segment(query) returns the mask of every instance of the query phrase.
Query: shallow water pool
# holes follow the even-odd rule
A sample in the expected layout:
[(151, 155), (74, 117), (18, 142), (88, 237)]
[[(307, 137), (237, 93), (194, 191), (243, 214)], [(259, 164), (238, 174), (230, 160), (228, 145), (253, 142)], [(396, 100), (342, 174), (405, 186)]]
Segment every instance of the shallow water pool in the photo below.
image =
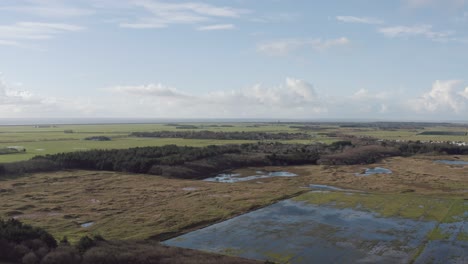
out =
[(364, 171), (364, 173), (355, 173), (356, 176), (370, 176), (374, 174), (391, 174), (392, 172), (391, 170), (384, 168), (378, 167), (374, 167), (376, 168), (369, 168)]
[(190, 233), (165, 241), (165, 245), (188, 248), (261, 260), (270, 260), (281, 263), (355, 263), (359, 262), (376, 263), (409, 263), (424, 241), (428, 233), (435, 228), (438, 222), (396, 218), (385, 218), (371, 212), (345, 208), (336, 208), (329, 206), (320, 206), (292, 200), (285, 200), (272, 205)]
[(256, 179), (270, 178), (273, 177), (293, 177), (298, 175), (296, 174), (285, 171), (275, 171), (271, 172), (261, 171), (257, 171), (256, 170), (255, 175), (251, 175), (243, 177), (242, 178), (241, 174), (235, 173), (223, 173), (211, 178), (204, 179), (204, 181), (217, 182), (232, 183), (239, 182), (248, 181)]
[(80, 226), (84, 228), (90, 227), (90, 226), (94, 225), (94, 222), (87, 222), (80, 225)]
[(436, 160), (435, 163), (437, 163), (449, 165), (468, 165), (468, 162), (467, 161), (453, 160)]

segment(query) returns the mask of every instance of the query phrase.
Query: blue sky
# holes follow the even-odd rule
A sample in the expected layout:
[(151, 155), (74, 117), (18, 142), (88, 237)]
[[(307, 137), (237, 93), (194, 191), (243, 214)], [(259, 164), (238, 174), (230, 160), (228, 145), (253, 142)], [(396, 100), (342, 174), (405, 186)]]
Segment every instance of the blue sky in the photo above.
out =
[(300, 0), (219, 0), (215, 1), (99, 0), (1, 0), (0, 8), (0, 118), (13, 117), (137, 117), (160, 118), (338, 118), (397, 120), (468, 120), (468, 0), (339, 0), (322, 1)]

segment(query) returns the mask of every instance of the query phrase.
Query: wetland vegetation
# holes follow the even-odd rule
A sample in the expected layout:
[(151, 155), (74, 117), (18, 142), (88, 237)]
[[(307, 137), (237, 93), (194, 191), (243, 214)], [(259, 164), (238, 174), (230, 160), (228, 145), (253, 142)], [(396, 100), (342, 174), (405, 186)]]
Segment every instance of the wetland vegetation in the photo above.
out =
[[(196, 263), (197, 255), (215, 261), (255, 263), (244, 259), (235, 259), (160, 245), (169, 238), (166, 244), (200, 249), (219, 254), (280, 262), (305, 263), (313, 257), (329, 262), (332, 253), (349, 259), (388, 262), (394, 261), (424, 263), (431, 259), (458, 261), (466, 256), (468, 180), (468, 146), (451, 142), (452, 137), (466, 137), (462, 135), (431, 133), (421, 135), (421, 131), (462, 131), (467, 128), (460, 125), (405, 123), (340, 124), (336, 123), (318, 124), (310, 123), (192, 124), (54, 126), (31, 128), (22, 127), (16, 139), (12, 137), (20, 127), (1, 127), (0, 140), (8, 140), (3, 147), (22, 146), (27, 151), (0, 156), (4, 161), (0, 166), (0, 218), (17, 220), (40, 228), (55, 238), (58, 247), (48, 247), (53, 254), (72, 256), (83, 263), (97, 263), (99, 256), (115, 254), (114, 263), (140, 260), (134, 256), (148, 254), (152, 260), (176, 261), (174, 254), (187, 257), (181, 263)], [(49, 253), (23, 247), (23, 253), (42, 259)], [(252, 233), (257, 233), (256, 245), (265, 244), (269, 249), (244, 243)], [(74, 148), (50, 151), (43, 146), (73, 144)], [(224, 240), (216, 242), (216, 248), (205, 243), (217, 232)], [(235, 224), (245, 218), (258, 224), (249, 227)], [(87, 241), (94, 246), (85, 252), (77, 246)], [(118, 145), (121, 141), (137, 142), (137, 145)], [(163, 257), (149, 252), (171, 252)], [(331, 252), (321, 249), (320, 245), (330, 245)], [(67, 247), (59, 242), (62, 237), (67, 237)], [(135, 130), (150, 134), (134, 135)], [(36, 144), (34, 153), (28, 144)], [(96, 140), (107, 136), (111, 141)], [(333, 228), (329, 221), (340, 223)], [(125, 249), (131, 253), (118, 255)], [(237, 235), (231, 238), (222, 232)], [(356, 177), (364, 172), (367, 177)], [(234, 241), (244, 241), (243, 246)], [(59, 253), (63, 247), (67, 253)]]

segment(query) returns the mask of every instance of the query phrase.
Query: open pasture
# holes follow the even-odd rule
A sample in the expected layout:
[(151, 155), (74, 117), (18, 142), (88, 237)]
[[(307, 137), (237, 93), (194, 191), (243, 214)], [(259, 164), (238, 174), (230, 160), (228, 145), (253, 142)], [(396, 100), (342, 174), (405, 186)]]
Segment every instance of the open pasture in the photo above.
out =
[[(351, 135), (361, 137), (372, 137), (377, 139), (409, 141), (457, 141), (468, 142), (468, 135), (445, 135), (433, 134), (425, 135), (420, 133), (433, 131), (467, 132), (467, 128), (460, 126), (434, 126), (410, 128), (405, 127), (388, 129), (379, 127), (353, 127), (341, 126), (337, 123), (182, 123), (178, 124), (122, 124), (78, 125), (24, 126), (0, 126), (0, 148), (11, 146), (20, 146), (26, 148), (26, 153), (0, 155), (0, 162), (9, 162), (29, 159), (37, 155), (51, 154), (91, 149), (112, 149), (151, 146), (160, 146), (168, 144), (173, 144), (185, 146), (200, 146), (257, 142), (252, 140), (219, 140), (197, 139), (165, 138), (139, 138), (128, 135), (133, 132), (180, 131), (197, 131), (236, 132), (301, 133), (311, 134), (311, 139), (305, 140), (295, 140), (279, 141), (286, 143), (299, 143), (308, 144), (316, 142), (331, 143), (340, 139), (332, 135)], [(107, 142), (87, 141), (83, 139), (93, 136), (107, 136), (113, 140)], [(398, 126), (397, 122), (394, 126)]]
[[(466, 127), (460, 127), (456, 126), (452, 127), (442, 126), (435, 126), (431, 127), (408, 129), (389, 129), (369, 128), (349, 129), (351, 128), (342, 129), (343, 133), (359, 136), (368, 136), (380, 139), (389, 140), (418, 141), (457, 141), (468, 142), (468, 134), (467, 136), (468, 128)], [(457, 135), (449, 135), (451, 134), (459, 134)], [(444, 132), (448, 132), (445, 135)]]
[[(252, 143), (257, 141), (251, 140), (227, 140), (193, 139), (169, 138), (141, 138), (128, 136), (133, 132), (176, 131), (188, 131), (186, 130), (199, 131), (208, 130), (212, 131), (235, 132), (243, 131), (266, 132), (276, 133), (283, 132), (299, 132), (298, 129), (291, 128), (286, 124), (266, 124), (244, 123), (223, 124), (199, 123), (190, 124), (185, 123), (181, 124), (114, 124), (92, 125), (61, 125), (41, 127), (29, 126), (0, 126), (0, 148), (11, 146), (20, 146), (25, 148), (27, 152), (15, 154), (0, 155), (0, 162), (10, 162), (29, 159), (37, 155), (53, 154), (63, 152), (68, 152), (93, 149), (119, 149), (136, 147), (155, 146), (160, 146), (170, 144), (174, 144), (184, 146), (200, 146), (231, 144)], [(325, 135), (318, 135), (317, 133), (309, 132), (313, 137), (309, 140), (288, 140), (279, 142), (298, 143), (306, 144), (316, 142), (330, 143), (336, 140)], [(83, 139), (91, 136), (106, 136), (111, 138), (111, 141), (88, 141)], [(191, 127), (189, 130), (183, 127)]]

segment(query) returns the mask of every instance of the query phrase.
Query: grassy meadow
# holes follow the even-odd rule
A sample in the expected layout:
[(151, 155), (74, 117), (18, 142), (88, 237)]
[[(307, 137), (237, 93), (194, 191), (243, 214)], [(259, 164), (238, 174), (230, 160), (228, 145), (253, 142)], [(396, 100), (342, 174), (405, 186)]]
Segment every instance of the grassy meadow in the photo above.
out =
[[(116, 125), (112, 124), (106, 125), (60, 125), (48, 127), (22, 126), (0, 126), (0, 148), (12, 146), (20, 146), (26, 149), (26, 153), (21, 153), (4, 155), (0, 155), (0, 162), (10, 162), (22, 160), (26, 160), (38, 155), (42, 155), (93, 149), (122, 149), (135, 147), (158, 146), (173, 144), (184, 146), (193, 146), (200, 147), (210, 145), (216, 145), (250, 143), (257, 142), (253, 140), (222, 140), (200, 139), (165, 138), (148, 138), (130, 137), (129, 134), (133, 132), (176, 131), (200, 131), (204, 130), (232, 132), (246, 131), (269, 132), (273, 133), (286, 132), (301, 132), (297, 129), (292, 129), (286, 124), (264, 124), (244, 123), (224, 124), (224, 127), (219, 124), (199, 123), (189, 124), (185, 123), (182, 125), (192, 125), (198, 127), (195, 129), (178, 129), (176, 125), (160, 124), (120, 124)], [(314, 142), (318, 142), (331, 143), (337, 139), (311, 132), (313, 136), (311, 140), (290, 140), (281, 142), (308, 144)], [(92, 136), (107, 136), (111, 138), (111, 141), (88, 141), (83, 139)], [(65, 131), (73, 131), (73, 133), (65, 133)]]
[[(300, 126), (307, 126), (307, 124), (269, 123), (183, 123), (181, 124), (118, 124), (86, 125), (62, 125), (39, 127), (31, 126), (0, 126), (0, 148), (12, 146), (20, 146), (26, 149), (26, 153), (0, 155), (0, 162), (10, 162), (29, 159), (37, 155), (41, 155), (93, 149), (116, 149), (173, 144), (184, 146), (199, 146), (248, 143), (257, 142), (253, 140), (221, 140), (199, 139), (165, 138), (141, 138), (128, 136), (133, 132), (180, 131), (201, 131), (206, 130), (224, 132), (244, 132), (299, 133), (307, 133), (312, 136), (310, 140), (297, 140), (279, 141), (286, 143), (298, 143), (307, 144), (316, 142), (331, 143), (339, 139), (326, 134), (346, 134), (356, 136), (367, 136), (385, 140), (422, 141), (463, 141), (468, 142), (468, 136), (438, 135), (419, 135), (426, 131), (449, 131), (466, 132), (467, 128), (459, 127), (435, 126), (422, 129), (397, 129), (359, 128), (341, 127), (336, 124), (326, 124), (314, 125), (317, 129), (303, 130), (296, 128)], [(109, 136), (112, 141), (88, 141), (83, 139), (93, 136)], [(194, 126), (188, 129), (181, 129), (180, 126)], [(74, 133), (64, 133), (70, 130)]]
[(468, 132), (468, 128), (458, 127), (434, 126), (436, 127), (427, 127), (423, 129), (403, 129), (387, 130), (367, 128), (365, 129), (348, 129), (350, 128), (343, 129), (343, 133), (359, 136), (367, 136), (374, 137), (380, 139), (390, 140), (417, 141), (457, 141), (468, 142), (468, 135), (461, 135), (457, 136), (449, 135), (425, 135), (420, 133), (431, 131), (463, 132)]

